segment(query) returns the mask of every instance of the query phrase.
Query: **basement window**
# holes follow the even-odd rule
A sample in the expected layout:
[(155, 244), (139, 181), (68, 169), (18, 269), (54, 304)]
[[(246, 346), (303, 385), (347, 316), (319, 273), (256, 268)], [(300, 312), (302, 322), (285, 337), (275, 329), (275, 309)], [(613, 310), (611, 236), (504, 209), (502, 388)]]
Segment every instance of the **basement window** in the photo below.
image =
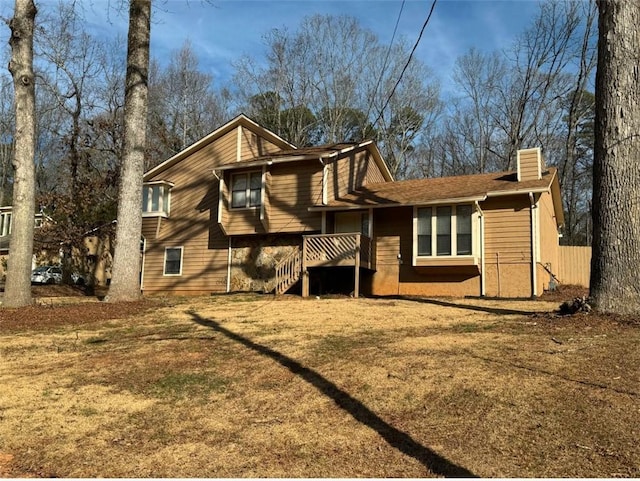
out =
[(163, 275), (168, 276), (178, 276), (182, 275), (182, 269), (183, 247), (165, 247), (164, 266), (164, 270)]

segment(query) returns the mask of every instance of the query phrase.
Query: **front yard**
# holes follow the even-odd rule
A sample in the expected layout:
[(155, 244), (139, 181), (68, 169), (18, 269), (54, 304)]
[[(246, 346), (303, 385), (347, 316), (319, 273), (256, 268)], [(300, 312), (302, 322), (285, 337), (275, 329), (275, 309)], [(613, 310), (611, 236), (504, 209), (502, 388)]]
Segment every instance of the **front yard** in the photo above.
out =
[(0, 476), (21, 477), (386, 477), (472, 476), (491, 477), (639, 477), (640, 469), (640, 324), (633, 320), (589, 315), (559, 317), (551, 313), (560, 302), (453, 299), (308, 299), (239, 294), (188, 299), (154, 299), (135, 304), (115, 306), (90, 302), (46, 305), (22, 310), (0, 309)]

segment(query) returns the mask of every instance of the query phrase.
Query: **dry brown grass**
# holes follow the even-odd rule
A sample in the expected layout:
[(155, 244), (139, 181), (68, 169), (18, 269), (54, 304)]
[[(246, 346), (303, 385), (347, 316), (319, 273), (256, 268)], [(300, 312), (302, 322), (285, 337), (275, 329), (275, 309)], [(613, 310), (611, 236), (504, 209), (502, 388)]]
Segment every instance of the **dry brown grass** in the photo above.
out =
[[(46, 307), (29, 314), (55, 321), (25, 322), (17, 313), (0, 310), (0, 379), (0, 476), (75, 477), (423, 477), (449, 475), (493, 477), (588, 477), (640, 476), (640, 373), (640, 330), (634, 320), (590, 316), (558, 317), (549, 314), (559, 303), (539, 301), (360, 299), (310, 299), (235, 295), (181, 300), (123, 307), (119, 320), (117, 308), (99, 316), (91, 314), (101, 303)], [(69, 308), (68, 322), (60, 321)]]

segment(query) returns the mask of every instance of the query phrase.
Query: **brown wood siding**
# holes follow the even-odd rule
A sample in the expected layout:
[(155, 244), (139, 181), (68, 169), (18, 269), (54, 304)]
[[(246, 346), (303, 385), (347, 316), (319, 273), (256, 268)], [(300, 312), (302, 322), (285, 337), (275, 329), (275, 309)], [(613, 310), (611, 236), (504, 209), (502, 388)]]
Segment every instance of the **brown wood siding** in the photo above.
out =
[(548, 290), (551, 279), (550, 271), (558, 277), (559, 259), (559, 240), (557, 226), (551, 193), (542, 193), (538, 203), (538, 214), (540, 237), (539, 255), (540, 263), (538, 266), (538, 294), (541, 294), (544, 290)]
[(385, 180), (371, 153), (367, 150), (349, 154), (338, 158), (329, 164), (327, 192), (328, 201), (334, 200), (356, 189), (369, 183), (382, 182)]
[(535, 149), (528, 149), (519, 152), (520, 161), (519, 165), (520, 171), (520, 181), (534, 180), (539, 179), (539, 164), (541, 159), (539, 157), (539, 150)]
[[(227, 245), (228, 241), (218, 226), (217, 217), (218, 184), (216, 180), (201, 200), (189, 215), (173, 216), (168, 219), (161, 219), (159, 235), (151, 241), (147, 241), (147, 249), (145, 255), (144, 292), (167, 291), (188, 293), (188, 291), (201, 292), (224, 292), (226, 288)], [(163, 276), (164, 253), (166, 247), (183, 247), (183, 255), (182, 276)], [(151, 226), (155, 231), (157, 227)]]
[(366, 173), (365, 184), (385, 182), (385, 178), (380, 169), (378, 165), (375, 161), (372, 155), (368, 152), (366, 152)]
[[(238, 154), (238, 129), (234, 129), (185, 158), (150, 180), (165, 180), (174, 183), (171, 193), (170, 218), (165, 219), (143, 218), (143, 234), (147, 242), (144, 263), (143, 285), (145, 293), (164, 292), (189, 293), (226, 292), (228, 249), (228, 239), (218, 225), (218, 214), (219, 182), (212, 172), (218, 166), (236, 162)], [(280, 149), (272, 143), (256, 135), (249, 129), (243, 128), (241, 134), (241, 156), (247, 158), (275, 152)], [(226, 208), (221, 212), (224, 225), (237, 227), (239, 231), (254, 233), (256, 224), (263, 231), (259, 210), (246, 210), (231, 217)], [(183, 247), (182, 276), (163, 276), (165, 247)], [(314, 228), (319, 230), (321, 215), (316, 212), (317, 226), (311, 224), (306, 206), (302, 207), (291, 200), (294, 215), (304, 208), (303, 222), (288, 224), (291, 229), (307, 230)], [(223, 183), (223, 203), (227, 204), (229, 196), (228, 185)], [(276, 210), (267, 204), (269, 214)]]
[[(227, 259), (227, 240), (218, 227), (217, 220), (218, 193), (219, 183), (212, 171), (215, 167), (236, 161), (237, 132), (233, 130), (159, 174), (155, 180), (166, 180), (175, 184), (171, 191), (170, 215), (168, 219), (161, 219), (159, 227), (157, 218), (144, 218), (143, 223), (143, 234), (147, 241), (144, 263), (143, 286), (145, 293), (162, 292), (198, 293), (205, 292), (222, 292), (226, 291)], [(183, 263), (181, 276), (163, 276), (165, 247), (183, 247)]]
[[(398, 281), (393, 294), (408, 295), (433, 296), (455, 296), (480, 295), (480, 277), (477, 267), (415, 267), (411, 265), (413, 249), (413, 207), (402, 208), (374, 209), (374, 241), (376, 248), (376, 271), (371, 282), (373, 295), (389, 295), (394, 286), (391, 277), (396, 274)], [(391, 242), (393, 236), (399, 236), (399, 247), (394, 246)], [(398, 252), (402, 256), (399, 263)]]
[(320, 231), (322, 216), (321, 212), (308, 212), (308, 206), (320, 204), (322, 200), (322, 166), (319, 161), (304, 161), (299, 162), (279, 164), (271, 166), (270, 171), (269, 213), (269, 228), (271, 233), (288, 232), (286, 233)]
[(530, 201), (527, 195), (520, 196), (509, 196), (494, 198), (482, 203), (480, 208), (484, 211), (485, 227), (485, 258), (487, 262), (492, 261), (498, 255), (501, 262), (516, 263), (531, 263)]
[(158, 174), (149, 180), (166, 180), (172, 182), (177, 185), (184, 181), (189, 182), (194, 178), (205, 176), (209, 178), (213, 177), (212, 170), (216, 167), (225, 164), (231, 163), (236, 161), (236, 154), (237, 134), (235, 129), (211, 143), (201, 148), (184, 159)]
[[(189, 292), (200, 293), (204, 292), (219, 293), (226, 291), (227, 261), (227, 254), (226, 241), (216, 249), (209, 249), (196, 242), (180, 242), (171, 240), (164, 243), (155, 244), (149, 247), (145, 255), (145, 270), (143, 282), (143, 293), (164, 292)], [(182, 276), (163, 276), (165, 247), (183, 247), (183, 257)]]
[[(250, 160), (258, 157), (275, 153), (281, 151), (281, 148), (261, 137), (246, 127), (245, 128), (239, 127), (241, 130), (240, 138), (241, 145), (240, 160)], [(236, 131), (233, 132), (237, 135)]]
[(531, 218), (530, 201), (528, 195), (518, 195), (493, 198), (481, 203), (485, 221), (485, 243), (484, 247), (485, 257), (485, 288), (487, 296), (512, 297), (528, 297), (532, 295), (531, 274)]

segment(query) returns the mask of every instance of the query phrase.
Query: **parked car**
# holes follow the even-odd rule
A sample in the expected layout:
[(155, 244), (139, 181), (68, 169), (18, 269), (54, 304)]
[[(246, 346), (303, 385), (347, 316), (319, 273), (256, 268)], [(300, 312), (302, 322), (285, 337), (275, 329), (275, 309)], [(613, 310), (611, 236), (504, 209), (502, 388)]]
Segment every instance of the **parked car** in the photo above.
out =
[(62, 269), (58, 266), (40, 266), (33, 270), (31, 276), (31, 282), (37, 284), (60, 284), (62, 281)]

